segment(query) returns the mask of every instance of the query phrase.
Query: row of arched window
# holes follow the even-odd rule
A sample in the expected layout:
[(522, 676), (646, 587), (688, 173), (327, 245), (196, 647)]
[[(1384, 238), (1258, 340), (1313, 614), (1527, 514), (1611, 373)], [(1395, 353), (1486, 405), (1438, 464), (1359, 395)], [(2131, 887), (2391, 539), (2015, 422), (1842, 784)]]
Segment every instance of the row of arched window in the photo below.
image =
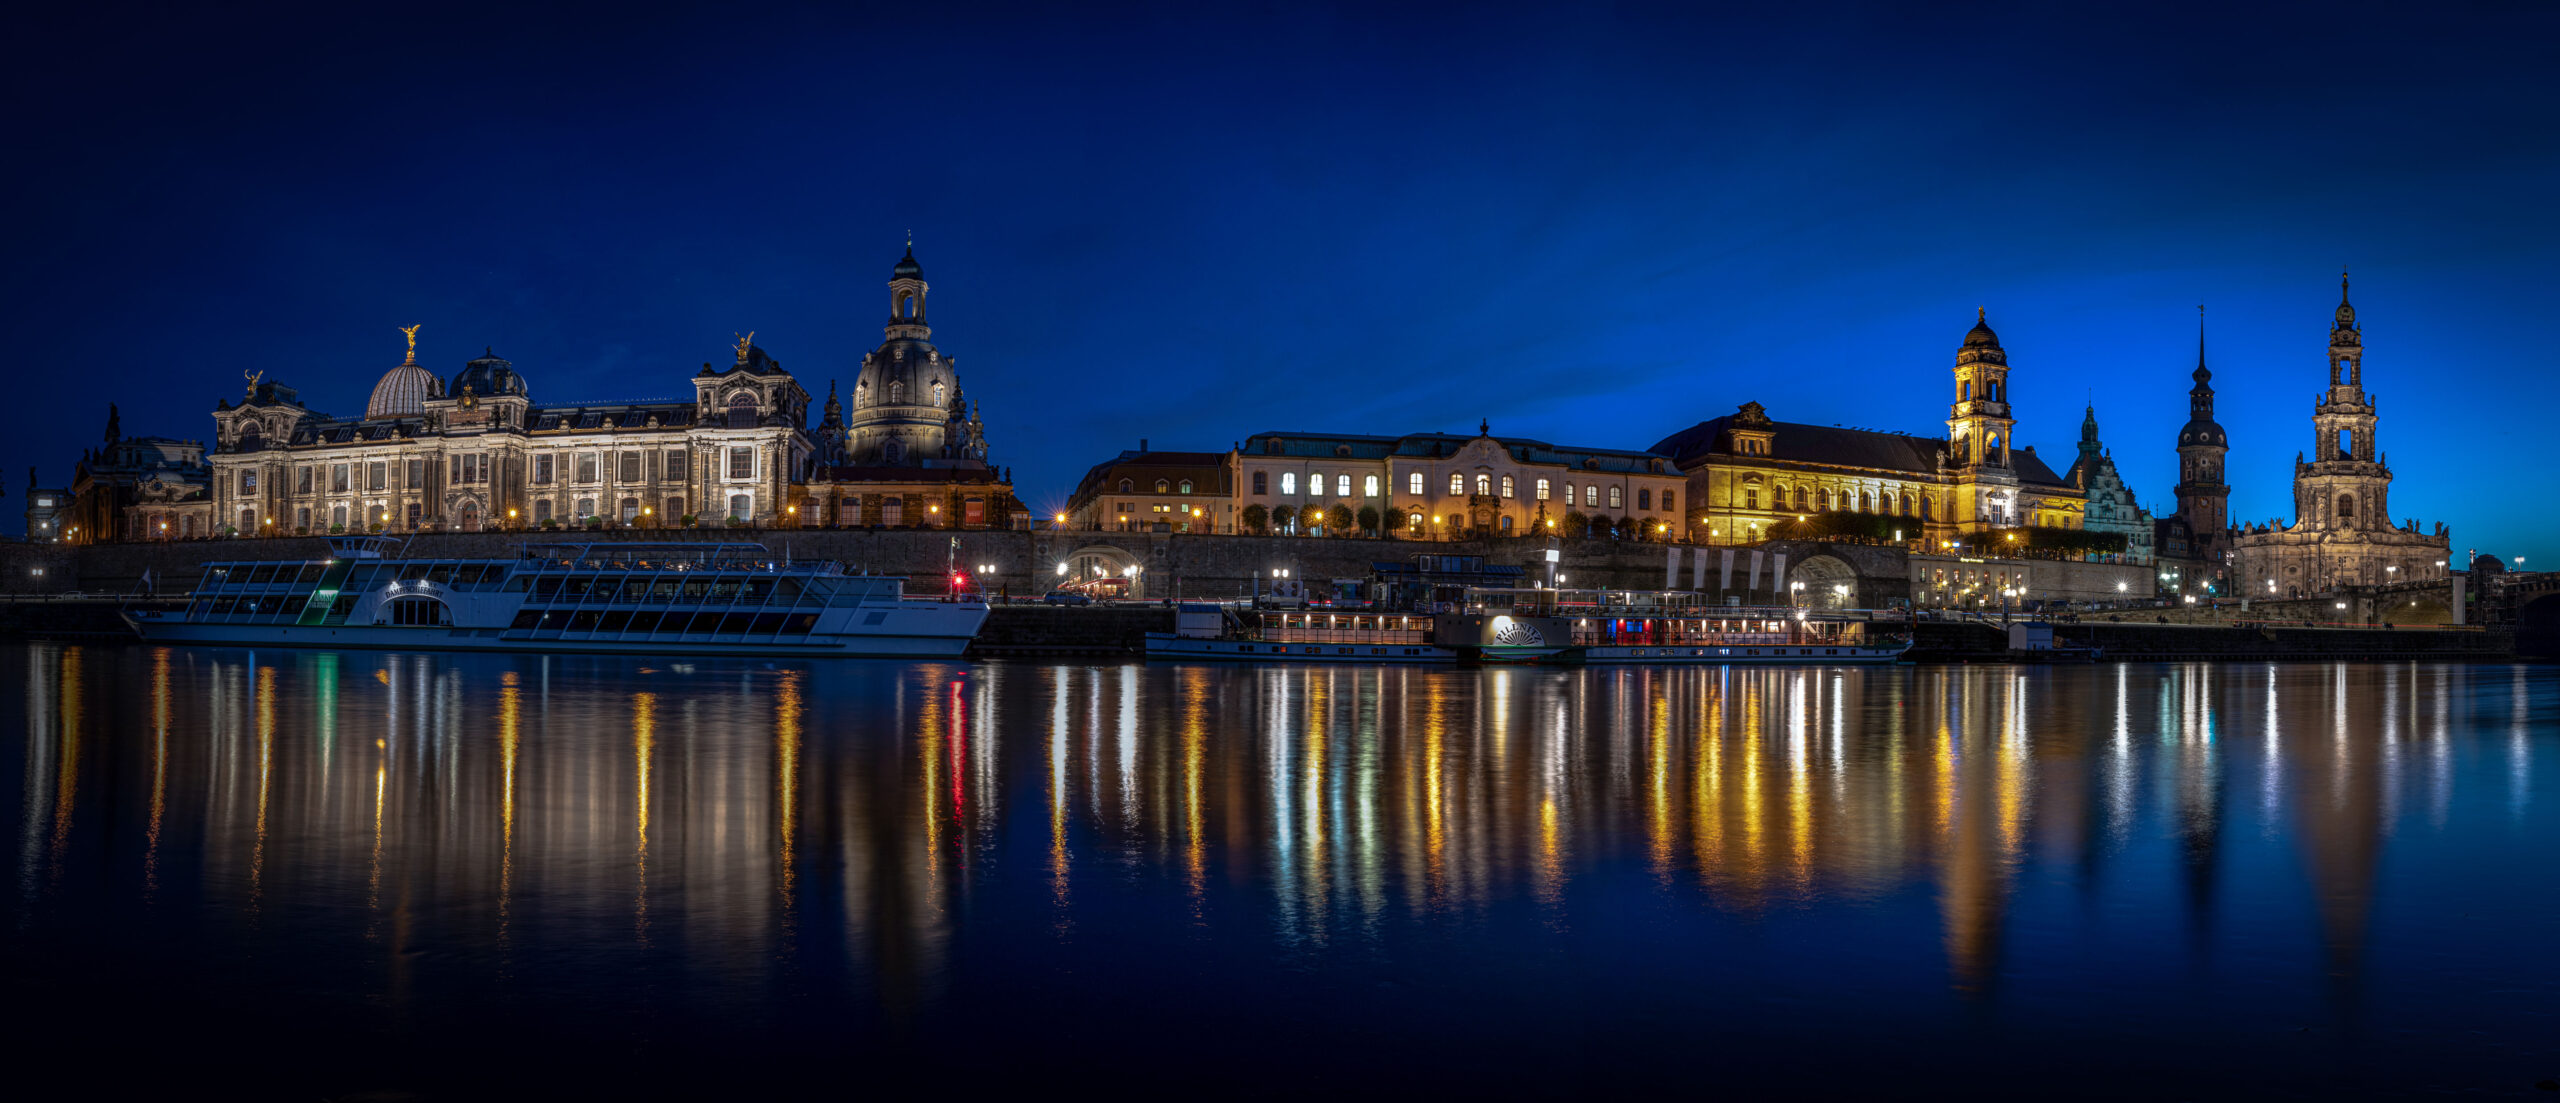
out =
[[(1159, 494), (1176, 493), (1187, 495), (1193, 493), (1193, 483), (1189, 480), (1182, 480), (1177, 484), (1165, 479), (1157, 479), (1154, 483), (1154, 492)], [(1122, 493), (1134, 493), (1135, 485), (1133, 480), (1125, 478), (1118, 483), (1118, 490)], [(1254, 472), (1254, 482), (1257, 493), (1261, 493), (1265, 482), (1265, 472)]]
[[(1793, 488), (1780, 484), (1773, 487), (1769, 508), (1807, 513), (1845, 511), (1934, 519), (1933, 503), (1927, 496), (1908, 492), (1814, 488), (1800, 485)], [(1742, 508), (1759, 509), (1759, 488), (1746, 486)]]

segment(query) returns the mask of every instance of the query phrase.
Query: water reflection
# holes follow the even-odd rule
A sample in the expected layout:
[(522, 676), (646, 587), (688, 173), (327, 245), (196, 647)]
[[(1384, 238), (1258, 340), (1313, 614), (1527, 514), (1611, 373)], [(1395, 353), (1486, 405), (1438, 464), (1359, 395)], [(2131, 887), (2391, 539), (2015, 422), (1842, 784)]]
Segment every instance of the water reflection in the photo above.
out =
[(221, 939), (304, 955), (391, 1007), (524, 984), (575, 1002), (631, 971), (679, 986), (701, 1009), (755, 1005), (785, 991), (851, 994), (895, 1019), (959, 999), (968, 954), (1021, 963), (1168, 919), (1194, 939), (1241, 939), (1319, 969), (1412, 937), (1497, 929), (1515, 907), (1531, 925), (1486, 952), (1517, 952), (1623, 935), (1631, 908), (1691, 934), (1728, 924), (1869, 923), (1878, 946), (1925, 926), (1937, 987), (1960, 1004), (2002, 1000), (2017, 957), (2130, 915), (2164, 912), (2190, 969), (2216, 969), (2214, 946), (2300, 909), (2310, 938), (2274, 938), (2316, 953), (2332, 1007), (2353, 1007), (2369, 964), (2386, 856), (2510, 845), (2527, 823), (2547, 831), (2532, 758), (2550, 753), (2554, 679), (2521, 668), (2399, 665), (1864, 669), (1538, 670), (713, 663), (23, 646), (16, 922), (21, 937), (184, 894)]

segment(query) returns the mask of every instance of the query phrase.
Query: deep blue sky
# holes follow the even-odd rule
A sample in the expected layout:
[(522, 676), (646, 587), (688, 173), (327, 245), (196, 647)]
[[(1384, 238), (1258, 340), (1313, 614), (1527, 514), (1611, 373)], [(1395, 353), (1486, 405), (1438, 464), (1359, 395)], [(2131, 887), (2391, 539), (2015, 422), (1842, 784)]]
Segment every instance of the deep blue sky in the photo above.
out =
[(1984, 304), (2011, 354), (2020, 437), (2062, 468), (2090, 393), (2116, 457), (2147, 506), (2168, 510), (2199, 305), (2208, 304), (2236, 519), (2290, 516), (2291, 457), (2306, 447), (2340, 266), (2353, 266), (2398, 517), (2452, 522), (2457, 549), (2560, 556), (2541, 403), (2560, 389), (2548, 327), (2560, 288), (2560, 10), (2545, 5), (2221, 7), (2035, 5), (1451, 10), (1198, 4), (1135, 9), (900, 4), (867, 12), (394, 7), (285, 14), (89, 10), (19, 27), (8, 64), (6, 314), (23, 416), (1, 456), (14, 515), (28, 463), (58, 485), (118, 400), (127, 432), (209, 437), (209, 409), (261, 368), (328, 412), (356, 413), (417, 322), (423, 359), (446, 375), (490, 345), (525, 371), (538, 402), (675, 396), (744, 329), (821, 394), (879, 340), (888, 268), (913, 229), (937, 331), (1032, 506), (1053, 509), (1085, 467), (1127, 446), (1221, 449), (1257, 430), (1473, 431), (1633, 449), (1753, 399), (1779, 419), (1940, 433), (1958, 341)]

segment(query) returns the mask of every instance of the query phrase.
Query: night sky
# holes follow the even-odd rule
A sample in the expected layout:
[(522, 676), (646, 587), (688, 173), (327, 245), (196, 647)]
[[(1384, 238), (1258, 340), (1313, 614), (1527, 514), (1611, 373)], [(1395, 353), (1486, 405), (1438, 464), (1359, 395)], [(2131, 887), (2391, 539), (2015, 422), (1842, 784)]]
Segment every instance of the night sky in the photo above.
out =
[(1955, 350), (1981, 304), (2010, 352), (2021, 440), (2066, 467), (2087, 399), (2143, 504), (2168, 512), (2200, 303), (2206, 305), (2237, 520), (2290, 517), (2290, 460), (2306, 447), (2341, 266), (2352, 268), (2399, 518), (2452, 523), (2455, 549), (2560, 557), (2545, 406), (2560, 384), (2548, 327), (2560, 289), (2560, 9), (2545, 5), (2313, 5), (2262, 16), (2219, 7), (1757, 5), (1732, 11), (1175, 5), (1155, 9), (907, 4), (864, 12), (542, 8), (472, 15), (429, 4), (285, 14), (87, 9), (12, 28), (5, 308), (21, 415), (1, 454), (14, 530), (28, 464), (59, 486), (118, 401), (127, 433), (210, 437), (210, 408), (261, 369), (329, 413), (356, 413), (417, 322), (423, 361), (448, 376), (486, 345), (516, 362), (540, 403), (689, 396), (688, 376), (747, 329), (819, 396), (880, 339), (889, 269), (912, 230), (937, 335), (1033, 509), (1057, 509), (1084, 468), (1148, 437), (1159, 448), (1223, 449), (1257, 430), (1496, 433), (1631, 449), (1755, 399), (1779, 419), (1942, 434)]

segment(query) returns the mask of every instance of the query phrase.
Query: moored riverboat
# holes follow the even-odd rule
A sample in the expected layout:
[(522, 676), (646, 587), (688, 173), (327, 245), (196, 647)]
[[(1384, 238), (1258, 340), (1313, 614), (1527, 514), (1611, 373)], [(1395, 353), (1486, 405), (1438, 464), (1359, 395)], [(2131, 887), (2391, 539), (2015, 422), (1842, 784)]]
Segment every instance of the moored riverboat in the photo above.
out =
[(1207, 603), (1184, 603), (1177, 607), (1175, 632), (1147, 634), (1146, 656), (1170, 660), (1480, 665), (1539, 662), (1564, 650), (1563, 625), (1471, 611), (1446, 613), (1285, 611)]
[(1899, 660), (1912, 644), (1908, 636), (1879, 630), (1878, 622), (1858, 611), (1714, 605), (1692, 591), (1532, 590), (1477, 594), (1479, 607), (1563, 623), (1569, 643), (1551, 661), (1592, 665), (1625, 664), (1802, 664), (1887, 663)]
[(414, 559), (399, 557), (400, 542), (382, 537), (331, 538), (328, 557), (310, 560), (212, 563), (181, 611), (128, 609), (123, 616), (140, 637), (156, 642), (234, 645), (693, 655), (957, 657), (963, 654), (988, 614), (984, 596), (960, 593), (939, 599), (907, 598), (899, 576), (847, 574), (836, 562), (792, 561), (757, 544), (712, 542), (527, 544), (512, 558)]

